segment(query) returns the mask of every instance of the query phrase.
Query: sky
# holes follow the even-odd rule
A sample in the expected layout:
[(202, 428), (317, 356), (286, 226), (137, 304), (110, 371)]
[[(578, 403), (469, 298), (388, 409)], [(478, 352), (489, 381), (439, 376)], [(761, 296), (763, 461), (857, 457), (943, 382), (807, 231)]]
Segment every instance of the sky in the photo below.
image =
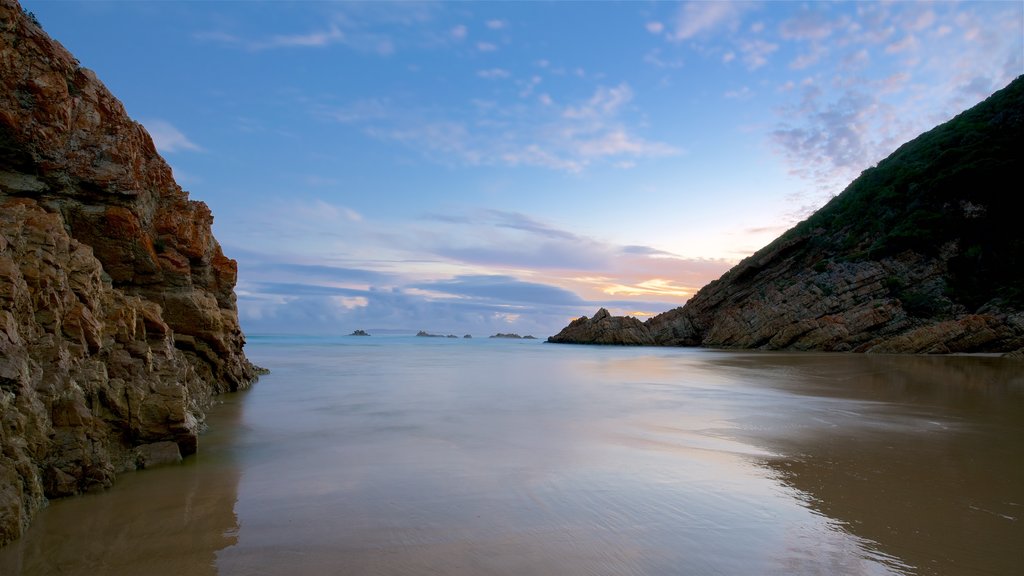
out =
[(22, 1), (47, 31), (97, 74), (149, 133), (190, 198), (206, 202), (215, 214), (214, 232), (228, 256), (239, 261), (238, 308), (244, 332), (346, 334), (356, 329), (484, 336), (503, 331), (547, 337), (575, 318), (602, 308), (643, 318), (681, 305), (703, 286), (813, 212), (902, 143), (965, 110), (1024, 73), (1024, 2), (525, 2), (437, 3)]

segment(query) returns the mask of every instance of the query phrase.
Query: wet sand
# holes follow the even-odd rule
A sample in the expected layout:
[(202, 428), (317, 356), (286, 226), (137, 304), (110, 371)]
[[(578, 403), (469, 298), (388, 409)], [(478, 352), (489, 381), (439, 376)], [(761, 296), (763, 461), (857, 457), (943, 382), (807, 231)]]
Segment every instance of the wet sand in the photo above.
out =
[(0, 551), (0, 574), (288, 574), (444, 575), (907, 574), (1017, 574), (1024, 559), (1024, 368), (994, 358), (741, 353), (700, 350), (595, 348), (498, 341), (425, 342), (421, 339), (383, 338), (327, 341), (255, 338), (248, 353), (274, 371), (248, 393), (229, 396), (210, 416), (211, 432), (202, 438), (200, 453), (185, 464), (126, 475), (109, 492), (53, 502), (23, 539)]

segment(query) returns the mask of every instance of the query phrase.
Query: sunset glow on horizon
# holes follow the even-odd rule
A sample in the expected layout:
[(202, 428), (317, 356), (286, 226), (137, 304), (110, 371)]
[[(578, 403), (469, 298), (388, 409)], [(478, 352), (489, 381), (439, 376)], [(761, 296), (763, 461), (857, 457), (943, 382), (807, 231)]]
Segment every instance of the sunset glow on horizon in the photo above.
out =
[(801, 220), (903, 143), (982, 100), (1024, 72), (1024, 4), (1017, 2), (928, 3), (836, 2), (531, 3), (172, 2), (25, 2), (46, 31), (91, 68), (147, 129), (184, 190), (210, 205), (223, 252), (239, 261), (238, 311), (245, 332), (350, 334), (356, 328), (482, 334), (508, 331), (548, 337), (572, 318), (592, 315), (599, 307), (643, 318), (680, 305), (706, 284)]

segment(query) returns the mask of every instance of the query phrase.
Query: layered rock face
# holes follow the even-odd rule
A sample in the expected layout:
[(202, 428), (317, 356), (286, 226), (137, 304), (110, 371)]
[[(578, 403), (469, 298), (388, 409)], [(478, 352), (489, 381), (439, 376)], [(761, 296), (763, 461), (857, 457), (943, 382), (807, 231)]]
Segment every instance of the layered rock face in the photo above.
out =
[(1010, 352), (1024, 349), (1024, 247), (1016, 185), (1024, 171), (1024, 158), (1018, 150), (1024, 139), (1024, 79), (1020, 78), (971, 110), (907, 143), (876, 167), (866, 171), (843, 192), (815, 214), (699, 291), (685, 306), (660, 314), (642, 323), (633, 318), (612, 318), (603, 310), (593, 317), (576, 319), (549, 342), (631, 344), (904, 353)]
[(247, 387), (257, 373), (244, 354), (235, 301), (236, 262), (224, 256), (211, 231), (212, 215), (205, 204), (188, 200), (143, 128), (129, 118), (120, 102), (61, 46), (47, 36), (13, 0), (0, 0), (0, 349), (0, 545), (18, 537), (46, 499), (110, 486), (118, 472), (176, 460), (195, 451), (205, 412), (215, 394)]

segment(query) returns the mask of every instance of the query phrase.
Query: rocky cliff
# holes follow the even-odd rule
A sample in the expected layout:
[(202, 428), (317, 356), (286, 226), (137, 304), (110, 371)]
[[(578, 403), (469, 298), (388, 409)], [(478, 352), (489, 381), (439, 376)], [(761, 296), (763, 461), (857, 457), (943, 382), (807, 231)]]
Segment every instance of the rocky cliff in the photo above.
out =
[(602, 309), (593, 318), (578, 318), (549, 341), (570, 343), (635, 344), (839, 351), (920, 353), (1007, 352), (1024, 349), (1024, 242), (1018, 188), (1024, 165), (1019, 145), (1024, 141), (1024, 78), (1020, 78), (982, 103), (908, 143), (862, 175), (818, 212), (699, 291), (686, 305), (641, 322), (632, 318), (614, 318)]
[(196, 451), (205, 412), (215, 394), (247, 387), (255, 378), (255, 369), (244, 355), (235, 302), (236, 262), (224, 256), (211, 231), (212, 215), (204, 203), (188, 200), (142, 126), (129, 119), (121, 103), (59, 44), (48, 37), (14, 0), (0, 0), (0, 357), (0, 544), (18, 537), (47, 499), (110, 486), (118, 472), (175, 460)]

